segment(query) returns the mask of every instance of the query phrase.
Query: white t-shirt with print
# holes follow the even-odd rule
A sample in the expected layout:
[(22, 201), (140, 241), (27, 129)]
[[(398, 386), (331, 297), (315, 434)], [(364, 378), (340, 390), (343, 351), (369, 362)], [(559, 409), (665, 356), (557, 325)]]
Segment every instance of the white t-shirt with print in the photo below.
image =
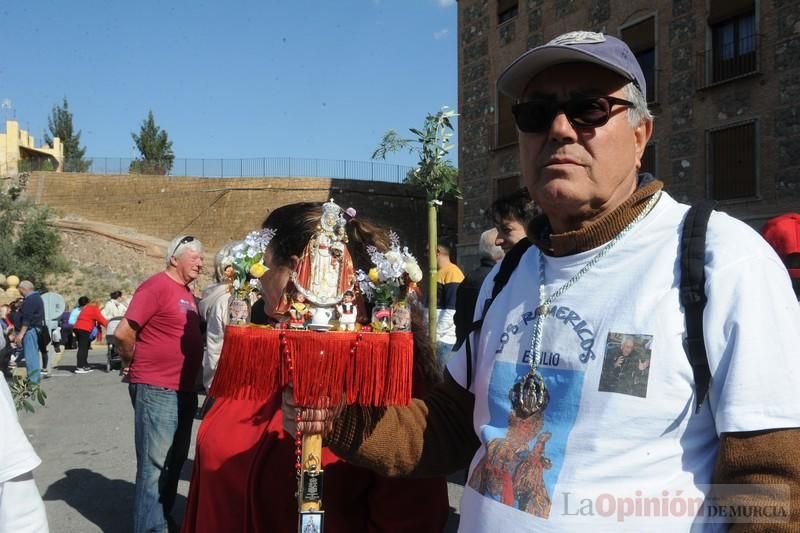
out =
[[(528, 373), (534, 308), (538, 305), (539, 251), (531, 246), (487, 313), (478, 339), (473, 335), (474, 378), (471, 389), (475, 396), (474, 427), (483, 444), (473, 459), (461, 504), (460, 532), (564, 531), (579, 528), (588, 531), (707, 531), (723, 530), (723, 525), (698, 516), (716, 460), (719, 433), (800, 426), (800, 370), (796, 362), (800, 336), (800, 307), (793, 295), (787, 271), (768, 244), (745, 224), (715, 211), (707, 231), (704, 335), (713, 379), (708, 399), (695, 415), (694, 380), (682, 342), (686, 324), (679, 302), (679, 243), (683, 219), (688, 208), (664, 193), (652, 211), (567, 292), (553, 303), (544, 321), (540, 370), (549, 391), (549, 401), (543, 415), (522, 419), (511, 416), (509, 391), (516, 380)], [(554, 293), (596, 254), (601, 248), (566, 257), (544, 257), (546, 295)], [(463, 347), (450, 361), (447, 368), (456, 381), (466, 387), (465, 351)], [(490, 297), (494, 273), (489, 273), (478, 302)]]
[(33, 477), (23, 475), (29, 473), (41, 462), (26, 437), (18, 422), (14, 403), (4, 377), (0, 374), (0, 531), (7, 531), (17, 533), (48, 533), (48, 527), (45, 509)]

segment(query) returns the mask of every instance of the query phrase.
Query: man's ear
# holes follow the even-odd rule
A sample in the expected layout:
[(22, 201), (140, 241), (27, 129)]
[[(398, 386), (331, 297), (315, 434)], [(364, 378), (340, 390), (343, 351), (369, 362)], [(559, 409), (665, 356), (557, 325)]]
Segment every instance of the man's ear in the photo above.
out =
[(293, 255), (289, 257), (289, 261), (288, 268), (293, 271), (295, 271), (299, 265), (300, 261), (299, 257), (295, 255)]
[(644, 152), (653, 132), (653, 120), (643, 120), (634, 130), (636, 162), (636, 167), (638, 170), (641, 166), (641, 160)]

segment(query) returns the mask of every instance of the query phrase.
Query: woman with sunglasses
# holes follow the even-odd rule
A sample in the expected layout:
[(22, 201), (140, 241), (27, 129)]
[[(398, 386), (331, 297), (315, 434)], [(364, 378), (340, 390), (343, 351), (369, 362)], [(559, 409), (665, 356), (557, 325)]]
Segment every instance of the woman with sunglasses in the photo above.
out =
[[(184, 533), (229, 531), (268, 532), (294, 532), (298, 526), (294, 436), (282, 429), (281, 392), (263, 400), (218, 398), (204, 418), (198, 433), (194, 469), (183, 529)], [(421, 533), (443, 531), (449, 508), (445, 478), (417, 479), (388, 479), (345, 462), (323, 447), (322, 467), (325, 471), (323, 503), (326, 533), (415, 531)], [(276, 309), (285, 307), (285, 299), (293, 286), (290, 281), (305, 247), (320, 222), (321, 204), (299, 203), (275, 209), (262, 226), (276, 231), (266, 251), (265, 263), (269, 270), (261, 279), (264, 307), (271, 324), (287, 321), (287, 316)], [(356, 269), (368, 270), (371, 265), (367, 248), (372, 245), (385, 252), (389, 245), (388, 233), (383, 229), (360, 219), (352, 219), (346, 223), (347, 246)], [(418, 397), (441, 380), (431, 344), (425, 335), (421, 317), (416, 315), (413, 324), (415, 346), (414, 395)], [(260, 372), (257, 359), (251, 367), (237, 369), (242, 376)]]

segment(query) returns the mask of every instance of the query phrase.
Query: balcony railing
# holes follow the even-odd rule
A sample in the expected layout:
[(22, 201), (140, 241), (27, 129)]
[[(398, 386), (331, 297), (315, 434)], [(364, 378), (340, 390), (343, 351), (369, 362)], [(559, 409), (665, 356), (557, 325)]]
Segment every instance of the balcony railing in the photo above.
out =
[(709, 49), (697, 56), (697, 79), (699, 88), (705, 88), (732, 79), (759, 72), (760, 68), (760, 52), (763, 46), (763, 40), (760, 35), (751, 35), (732, 42)]

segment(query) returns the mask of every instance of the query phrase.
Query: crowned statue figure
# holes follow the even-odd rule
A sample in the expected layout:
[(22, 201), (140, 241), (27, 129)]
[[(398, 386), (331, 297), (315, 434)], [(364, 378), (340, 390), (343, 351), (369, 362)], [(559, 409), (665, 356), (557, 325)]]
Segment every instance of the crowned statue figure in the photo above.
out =
[(322, 205), (322, 213), (318, 227), (306, 246), (297, 269), (292, 274), (292, 279), (297, 291), (302, 294), (311, 305), (317, 308), (332, 308), (341, 302), (345, 293), (352, 290), (355, 282), (354, 266), (346, 245), (348, 241), (345, 226), (346, 221), (342, 210), (332, 199)]

